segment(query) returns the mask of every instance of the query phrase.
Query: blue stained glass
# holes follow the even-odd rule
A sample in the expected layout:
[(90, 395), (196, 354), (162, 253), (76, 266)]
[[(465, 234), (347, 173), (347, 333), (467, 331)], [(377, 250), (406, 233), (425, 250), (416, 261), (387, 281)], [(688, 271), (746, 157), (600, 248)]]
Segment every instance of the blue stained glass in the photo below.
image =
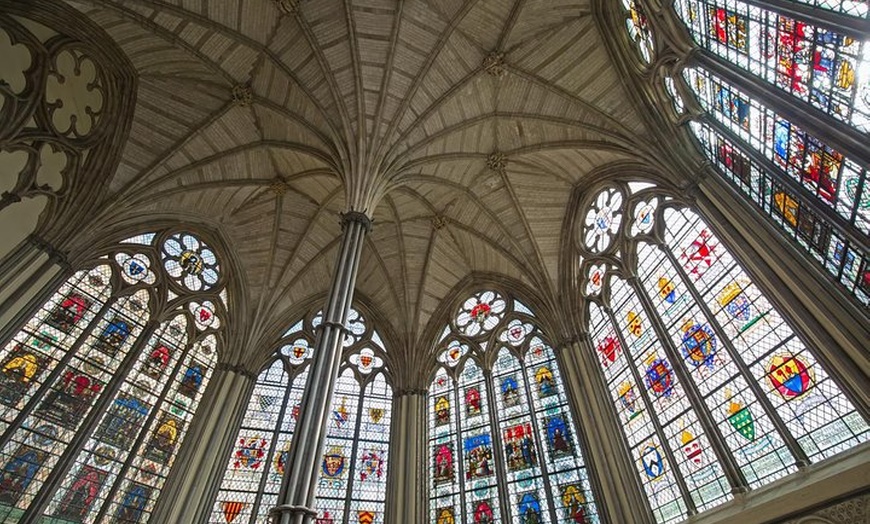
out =
[[(141, 235), (131, 240), (124, 253), (104, 257), (99, 266), (73, 274), (0, 353), (0, 398), (5, 406), (1, 416), (9, 442), (0, 453), (0, 484), (0, 519), (9, 520), (35, 510), (30, 505), (39, 492), (51, 488), (42, 517), (87, 523), (108, 518), (128, 524), (148, 522), (156, 495), (162, 487), (198, 405), (202, 391), (195, 391), (182, 402), (174, 397), (184, 369), (195, 365), (200, 371), (200, 386), (206, 386), (216, 362), (216, 340), (213, 334), (188, 341), (186, 308), (190, 300), (203, 300), (192, 291), (169, 297), (157, 283), (157, 275), (151, 270), (164, 247), (167, 233)], [(132, 293), (118, 293), (112, 282), (137, 283), (141, 289)], [(74, 454), (68, 453), (72, 439), (82, 439), (82, 448)], [(153, 367), (148, 365), (158, 348), (175, 348), (171, 353), (158, 353)], [(125, 360), (133, 363), (132, 369), (122, 374), (117, 373)], [(154, 304), (170, 304), (172, 309), (152, 311)], [(16, 416), (23, 416), (23, 424), (9, 427)], [(94, 425), (84, 429), (90, 415), (97, 415)], [(56, 468), (62, 464), (70, 472), (61, 476)], [(148, 321), (157, 316), (168, 319), (157, 324)], [(53, 370), (56, 377), (51, 384), (44, 382)], [(133, 347), (140, 347), (137, 354), (129, 354)], [(104, 412), (90, 413), (99, 405)], [(191, 241), (198, 242), (193, 235), (186, 234)], [(104, 398), (112, 390), (114, 398)]]
[(780, 156), (784, 160), (788, 160), (789, 127), (787, 123), (783, 121), (776, 121), (774, 129), (774, 141), (776, 154)]
[[(430, 523), (439, 524), (499, 522), (502, 509), (511, 515), (511, 522), (550, 522), (551, 511), (577, 522), (598, 522), (597, 512), (588, 482), (579, 439), (569, 408), (555, 354), (536, 325), (530, 309), (502, 293), (483, 291), (464, 301), (439, 342), (443, 349), (436, 358), (440, 365), (429, 391), (429, 425)], [(474, 297), (497, 297), (500, 316), (480, 330), (468, 330), (470, 311), (482, 302)], [(455, 339), (464, 334), (461, 352)], [(487, 391), (495, 391), (496, 399), (487, 400)], [(480, 401), (480, 410), (471, 406), (470, 401)], [(462, 460), (456, 461), (454, 450), (461, 451)], [(484, 322), (494, 317), (485, 315)]]

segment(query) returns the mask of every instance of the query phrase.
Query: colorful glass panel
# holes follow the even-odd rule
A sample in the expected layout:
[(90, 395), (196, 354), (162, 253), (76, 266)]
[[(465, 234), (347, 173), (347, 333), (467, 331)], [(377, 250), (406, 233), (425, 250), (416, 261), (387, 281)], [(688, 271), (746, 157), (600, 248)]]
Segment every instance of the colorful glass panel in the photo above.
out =
[[(800, 339), (706, 224), (690, 210), (661, 205), (653, 208), (653, 220), (664, 232), (653, 237), (631, 234), (615, 239), (614, 249), (634, 251), (637, 279), (624, 280), (603, 260), (593, 258), (582, 262), (583, 267), (601, 267), (602, 290), (589, 304), (589, 333), (632, 455), (637, 461), (638, 473), (658, 523), (684, 520), (689, 509), (681, 494), (679, 481), (683, 480), (697, 510), (704, 510), (729, 499), (731, 490), (704, 431), (715, 431), (751, 488), (759, 487), (798, 470), (794, 454), (804, 453), (812, 462), (825, 459), (868, 440), (869, 426)], [(727, 151), (732, 175), (748, 188), (755, 186), (758, 172), (751, 162)], [(632, 210), (659, 197), (652, 191), (631, 197), (624, 207)], [(793, 438), (801, 450), (793, 452), (787, 440)], [(689, 389), (702, 403), (689, 403)], [(695, 409), (705, 409), (704, 417), (699, 417)], [(700, 418), (713, 421), (709, 427)]]
[[(392, 391), (383, 372), (384, 353), (379, 336), (355, 308), (349, 316), (349, 333), (344, 341), (345, 356), (333, 399), (324, 454), (319, 463), (320, 474), (316, 504), (320, 521), (341, 523), (346, 516), (352, 522), (384, 523), (389, 436), (391, 419)], [(259, 376), (228, 460), (227, 467), (209, 519), (210, 524), (251, 524), (267, 521), (272, 508), (276, 506), (308, 375), (316, 328), (322, 321), (322, 312), (316, 312), (293, 324), (286, 332), (271, 362)]]
[[(870, 274), (865, 241), (870, 233), (870, 200), (866, 167), (806, 131), (722, 79), (701, 68), (685, 68), (682, 74), (705, 110), (734, 136), (730, 136), (704, 121), (691, 124), (705, 152), (725, 178), (733, 183), (818, 261), (860, 304), (870, 304)], [(800, 18), (801, 8), (786, 16), (775, 7), (737, 0), (678, 0), (674, 7), (698, 45), (736, 66), (746, 75), (752, 75), (861, 132), (870, 131), (870, 42), (849, 32), (851, 24), (823, 24), (820, 20), (848, 15), (867, 19), (867, 2), (828, 0), (802, 0), (794, 2), (836, 12), (817, 18)], [(770, 163), (751, 161), (746, 149), (754, 149)], [(840, 217), (834, 217), (818, 208), (830, 208)], [(787, 183), (789, 177), (798, 184)]]
[[(804, 197), (783, 187), (771, 175), (742, 153), (738, 147), (707, 124), (695, 124), (693, 129), (701, 144), (704, 151), (724, 178), (746, 195), (753, 204), (767, 215), (815, 259), (838, 281), (863, 304), (870, 304), (870, 268), (867, 263), (867, 254), (847, 236), (844, 231), (822, 218), (807, 205)], [(862, 178), (848, 173), (844, 182), (846, 198), (856, 201)], [(864, 216), (870, 208), (870, 193), (864, 192), (857, 206), (856, 222), (866, 229), (868, 222)]]
[[(510, 515), (510, 522), (597, 522), (598, 518), (576, 428), (568, 403), (555, 354), (536, 325), (533, 315), (527, 307), (509, 298), (504, 298), (499, 317), (486, 331), (479, 331), (461, 344), (449, 334), (464, 335), (466, 307), (462, 307), (441, 342), (444, 349), (437, 359), (446, 367), (439, 367), (429, 390), (429, 426), (430, 522), (437, 524), (502, 522), (502, 514)], [(485, 292), (474, 296), (505, 296), (496, 292)], [(506, 488), (507, 498), (503, 498), (501, 486)], [(484, 356), (493, 351), (494, 360)]]
[[(870, 435), (867, 424), (805, 345), (727, 250), (697, 215), (687, 210), (666, 209), (665, 214), (666, 232), (665, 241), (675, 255), (685, 250), (693, 237), (707, 230), (707, 241), (718, 248), (708, 270), (696, 277), (691, 270), (695, 262), (685, 261), (690, 276), (686, 284), (695, 288), (733, 346), (752, 374), (743, 380), (754, 380), (761, 384), (774, 408), (810, 459), (815, 461), (826, 458), (866, 440)], [(732, 399), (712, 399), (708, 402), (728, 407), (740, 391), (737, 383), (731, 382)], [(751, 398), (743, 393), (737, 403), (751, 407)], [(771, 436), (773, 445), (778, 437)]]
[[(681, 0), (678, 11), (700, 45), (734, 64), (834, 117), (863, 131), (870, 131), (870, 56), (868, 44), (852, 37), (817, 27), (807, 22), (792, 19), (768, 10), (736, 0)], [(692, 13), (703, 13), (707, 16), (696, 16)]]
[[(4, 430), (0, 452), (0, 470), (3, 476), (0, 492), (0, 519), (14, 522), (37, 510), (30, 505), (40, 490), (52, 489), (42, 515), (71, 522), (92, 523), (108, 519), (132, 523), (147, 523), (216, 362), (217, 342), (213, 334), (192, 337), (192, 317), (187, 307), (196, 296), (179, 296), (174, 311), (153, 311), (153, 304), (168, 302), (167, 278), (173, 278), (154, 262), (173, 235), (145, 234), (132, 238), (120, 253), (104, 257), (101, 265), (75, 273), (24, 326), (0, 353), (0, 418)], [(77, 439), (85, 440), (78, 452), (69, 446)], [(159, 323), (148, 321), (156, 315), (169, 319)], [(63, 477), (54, 469), (60, 465), (68, 472)], [(138, 291), (129, 292), (129, 285), (141, 286)]]
[(627, 13), (627, 17), (626, 24), (629, 35), (635, 43), (645, 62), (650, 62), (654, 53), (654, 45), (652, 33), (647, 17), (642, 7), (634, 0), (622, 0)]

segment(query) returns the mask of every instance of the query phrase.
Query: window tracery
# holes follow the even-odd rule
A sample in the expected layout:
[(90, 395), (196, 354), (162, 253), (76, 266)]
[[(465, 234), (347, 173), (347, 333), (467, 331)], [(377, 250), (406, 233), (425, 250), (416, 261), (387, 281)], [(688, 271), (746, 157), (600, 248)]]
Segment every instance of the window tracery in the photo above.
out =
[[(709, 509), (730, 499), (734, 480), (726, 473), (733, 463), (737, 470), (736, 480), (753, 489), (796, 471), (799, 464), (825, 459), (869, 439), (870, 428), (805, 343), (702, 219), (653, 187), (629, 195), (628, 188), (615, 183), (600, 192), (622, 191), (625, 195), (624, 213), (635, 210), (635, 222), (623, 224), (610, 249), (625, 256), (605, 259), (586, 248), (580, 233), (581, 289), (588, 300), (588, 331), (641, 481), (657, 522), (682, 521), (691, 511)], [(639, 230), (638, 220), (649, 226)], [(592, 209), (597, 194), (587, 206)]]
[[(870, 195), (866, 165), (839, 150), (838, 146), (813, 135), (770, 107), (769, 101), (750, 96), (737, 80), (727, 81), (701, 66), (687, 67), (664, 80), (676, 114), (685, 110), (680, 92), (693, 92), (706, 115), (698, 116), (689, 126), (718, 173), (742, 193), (806, 253), (865, 309), (870, 303), (870, 258), (867, 251), (870, 234)], [(756, 77), (809, 111), (818, 110), (860, 133), (870, 131), (870, 44), (863, 34), (855, 33), (854, 24), (836, 24), (837, 19), (867, 18), (867, 2), (816, 0), (793, 0), (795, 4), (803, 4), (830, 12), (818, 19), (802, 18), (802, 8), (792, 9), (735, 0), (678, 0), (673, 8), (706, 60), (717, 60), (750, 83)], [(637, 40), (637, 30), (629, 29), (629, 38)], [(685, 90), (676, 89), (676, 82), (687, 86)]]
[(436, 524), (503, 522), (503, 516), (512, 522), (597, 522), (597, 514), (580, 445), (554, 352), (530, 310), (520, 302), (498, 290), (486, 290), (473, 295), (462, 303), (438, 342), (443, 349), (437, 357), (439, 365), (429, 390), (429, 423), (430, 521)]
[[(204, 249), (210, 249), (192, 233), (165, 233), (140, 235), (136, 243), (124, 243), (69, 278), (6, 345), (0, 356), (0, 421), (3, 431), (0, 451), (0, 515), (9, 521), (21, 518), (39, 496), (46, 500), (44, 516), (83, 524), (107, 519), (129, 523), (146, 523), (214, 368), (218, 347), (217, 336), (225, 310), (219, 294), (225, 284), (216, 268), (210, 293), (196, 293), (178, 283), (157, 261), (164, 257), (165, 264), (180, 263), (180, 257), (166, 253), (166, 244), (179, 234), (194, 240)], [(177, 298), (168, 305), (170, 293)]]
[(627, 15), (626, 22), (626, 26), (629, 36), (635, 44), (644, 61), (647, 63), (651, 62), (654, 54), (654, 48), (653, 35), (646, 16), (645, 12), (636, 0), (622, 0)]
[[(320, 477), (316, 504), (319, 522), (326, 524), (350, 522), (384, 523), (392, 397), (385, 360), (386, 354), (381, 337), (358, 310), (352, 309), (348, 317), (342, 368), (337, 381), (329, 418), (324, 455), (320, 463)], [(274, 354), (259, 376), (244, 414), (209, 520), (212, 524), (249, 523), (260, 522), (268, 518), (270, 510), (277, 505), (279, 492), (307, 381), (314, 347), (316, 329), (322, 322), (322, 310), (305, 316), (284, 333)]]

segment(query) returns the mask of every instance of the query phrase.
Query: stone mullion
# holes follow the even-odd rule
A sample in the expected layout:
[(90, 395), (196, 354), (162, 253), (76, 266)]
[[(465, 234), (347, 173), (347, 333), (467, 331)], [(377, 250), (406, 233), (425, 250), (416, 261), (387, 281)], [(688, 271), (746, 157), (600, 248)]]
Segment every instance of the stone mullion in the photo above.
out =
[(792, 454), (798, 467), (804, 467), (810, 464), (810, 460), (804, 451), (788, 429), (781, 417), (758, 382), (754, 377), (748, 365), (740, 358), (740, 354), (731, 341), (695, 286), (689, 283), (689, 278), (684, 269), (679, 265), (677, 260), (669, 248), (660, 246), (660, 247), (682, 279), (693, 299), (708, 319), (726, 348), (732, 360), (746, 380), (750, 388), (774, 426), (781, 435), (789, 450)]
[[(15, 334), (28, 318), (32, 317), (39, 309), (74, 273), (71, 269), (50, 256), (31, 272), (29, 263), (35, 263), (42, 256), (38, 253), (13, 269), (21, 273), (30, 272), (23, 282), (19, 282), (15, 289), (4, 296), (0, 295), (3, 300), (0, 304), (0, 322), (4, 326), (0, 331), (0, 340), (5, 345)], [(39, 290), (16, 312), (12, 313), (16, 304), (21, 304), (26, 294), (38, 286)], [(15, 282), (16, 277), (5, 274), (0, 279), (4, 284), (0, 291), (7, 285)], [(45, 281), (40, 283), (54, 268), (59, 269)]]
[(32, 413), (62, 373), (73, 357), (77, 355), (89, 336), (110, 309), (116, 304), (118, 297), (114, 295), (108, 298), (104, 304), (70, 347), (58, 361), (55, 366), (22, 409), (9, 425), (0, 440), (0, 449), (4, 449), (12, 439), (16, 431), (21, 428), (24, 422)]
[(426, 437), (423, 424), (428, 424), (425, 408), (427, 395), (423, 391), (405, 391), (394, 395), (392, 406), (392, 415), (390, 437), (391, 447), (390, 462), (387, 478), (387, 493), (385, 522), (424, 522), (426, 518), (420, 509), (428, 507), (429, 498), (422, 483), (425, 482), (427, 470), (421, 452), (428, 448), (420, 442), (426, 442)]
[(835, 32), (847, 34), (861, 40), (870, 39), (870, 27), (867, 23), (867, 19), (855, 17), (791, 0), (742, 0), (748, 4), (763, 8), (772, 10), (791, 18), (799, 19)]
[[(609, 390), (599, 369), (589, 369), (588, 355), (592, 354), (591, 345), (586, 339), (588, 335), (583, 333), (580, 339), (569, 343), (555, 354), (567, 389), (568, 406), (579, 426), (578, 430), (587, 436), (582, 441), (587, 444), (583, 450), (592, 490), (596, 495), (596, 507), (603, 522), (632, 522), (650, 524), (654, 522), (647, 498), (638, 482), (628, 445), (615, 417), (612, 405), (599, 392)], [(620, 447), (616, 441), (625, 444)]]
[(185, 360), (190, 353), (195, 343), (191, 342), (186, 344), (166, 383), (143, 424), (138, 435), (113, 483), (94, 522), (100, 522), (108, 510), (113, 498), (119, 489), (127, 473), (130, 469), (140, 447), (141, 447), (149, 433), (148, 429), (157, 417), (160, 407), (166, 402), (166, 398), (173, 384), (173, 380), (177, 378), (179, 372), (182, 368)]
[(622, 348), (626, 348), (625, 356), (628, 370), (634, 380), (645, 408), (649, 416), (652, 427), (661, 444), (662, 449), (671, 465), (678, 488), (683, 498), (689, 516), (699, 513), (684, 478), (680, 473), (678, 463), (669, 444), (663, 428), (653, 407), (653, 403), (649, 396), (647, 389), (643, 386), (644, 382), (637, 369), (630, 351), (630, 346), (627, 342), (618, 328), (616, 317), (610, 307), (601, 307), (605, 311), (613, 329), (614, 333), (618, 339)]
[[(780, 168), (735, 133), (709, 114), (701, 116), (702, 121), (733, 143), (743, 145), (742, 152), (760, 167), (779, 184), (789, 191), (799, 195), (802, 205), (810, 208), (813, 213), (821, 217), (860, 250), (866, 253), (870, 253), (870, 247), (867, 236), (856, 230), (855, 226), (843, 217), (832, 208), (821, 203), (818, 198), (799, 182), (783, 172)], [(748, 196), (741, 195), (741, 198), (748, 199)], [(765, 220), (772, 220), (769, 216)], [(791, 243), (797, 241), (790, 239)], [(806, 253), (805, 248), (801, 251)]]
[(188, 500), (198, 500), (197, 504), (189, 507), (184, 504), (185, 499), (181, 498), (170, 510), (179, 516), (164, 519), (152, 518), (152, 522), (207, 522), (210, 517), (213, 506), (223, 480), (228, 456), (234, 447), (235, 437), (240, 426), (242, 417), (246, 414), (248, 401), (253, 393), (256, 383), (256, 375), (243, 370), (227, 367), (225, 371), (232, 372), (229, 385), (230, 394), (218, 398), (231, 406), (230, 415), (224, 419), (222, 410), (212, 410), (213, 415), (200, 433), (209, 437), (206, 446), (194, 448), (197, 463), (205, 462), (206, 477), (202, 483), (197, 481), (203, 476), (197, 469), (191, 469), (184, 472), (185, 476), (177, 483), (192, 492)]
[(851, 156), (860, 163), (870, 164), (870, 149), (866, 135), (846, 123), (840, 121), (809, 104), (705, 49), (699, 48), (690, 57), (687, 65), (700, 67), (724, 79), (729, 83), (752, 96), (774, 111), (810, 134), (817, 137), (828, 145)]
[(645, 293), (642, 285), (637, 277), (632, 276), (626, 279), (645, 310), (663, 349), (673, 364), (672, 369), (682, 383), (691, 406), (704, 429), (732, 489), (732, 493), (744, 492), (748, 490), (748, 484), (736, 461), (731, 454), (725, 440), (711, 416), (696, 385), (689, 374), (683, 367), (683, 359), (670, 339), (666, 328), (659, 318), (654, 305)]
[(533, 438), (538, 454), (538, 461), (544, 485), (545, 493), (552, 493), (554, 496), (552, 500), (553, 504), (548, 504), (550, 516), (553, 523), (558, 522), (555, 506), (557, 499), (557, 491), (553, 489), (545, 459), (546, 457), (544, 446), (541, 440), (541, 433), (538, 421), (538, 417), (532, 401), (532, 392), (529, 384), (527, 368), (524, 360), (520, 360), (520, 365), (523, 378), (524, 388), (527, 396), (530, 413), (531, 423), (537, 438)]
[(459, 377), (457, 376), (454, 381), (453, 394), (453, 400), (451, 412), (456, 424), (456, 440), (454, 441), (457, 445), (454, 455), (454, 467), (457, 474), (457, 484), (459, 491), (461, 522), (471, 522), (465, 518), (471, 515), (466, 515), (467, 507), (467, 503), (465, 495), (466, 490), (463, 487), (463, 481), (465, 474), (465, 465), (464, 456), (462, 453), (462, 423), (459, 408), (460, 404), (459, 385)]
[(351, 442), (351, 451), (348, 458), (349, 462), (348, 467), (348, 480), (345, 492), (344, 506), (345, 508), (343, 519), (343, 524), (349, 524), (350, 504), (353, 492), (353, 486), (354, 476), (356, 472), (356, 462), (355, 458), (359, 448), (359, 442), (365, 396), (365, 383), (360, 383), (360, 392), (357, 401), (356, 419), (354, 429), (353, 438)]
[[(233, 405), (228, 411), (220, 408), (226, 404), (237, 404), (240, 397), (247, 406), (248, 388), (233, 387), (237, 378), (247, 379), (249, 385), (254, 386), (250, 374), (240, 373), (218, 363), (213, 373), (199, 406), (199, 415), (194, 418), (185, 441), (176, 457), (175, 464), (162, 489), (161, 493), (173, 493), (173, 497), (159, 497), (151, 514), (151, 522), (201, 522), (207, 520), (217, 492), (210, 492), (209, 487), (217, 480), (218, 488), (223, 479), (223, 469), (226, 465), (223, 440), (232, 443), (221, 431), (233, 430), (233, 436), (237, 429), (240, 412)], [(216, 463), (202, 465), (204, 461), (212, 459), (221, 460), (221, 469), (216, 468)], [(202, 488), (205, 495), (191, 494)], [(194, 518), (195, 513), (204, 513), (201, 518)], [(214, 427), (218, 421), (222, 423), (219, 429)], [(192, 500), (198, 501), (192, 505), (188, 502)], [(237, 391), (242, 391), (239, 395), (232, 395)], [(207, 513), (201, 510), (207, 505)], [(216, 446), (212, 444), (216, 441), (220, 443)], [(179, 512), (186, 513), (183, 517)]]
[(806, 265), (802, 258), (806, 253), (792, 240), (782, 236), (771, 221), (758, 223), (756, 209), (735, 193), (735, 189), (719, 177), (708, 177), (701, 185), (703, 192), (697, 203), (699, 208), (710, 222), (717, 224), (716, 233), (733, 251), (736, 259), (741, 261), (744, 269), (754, 281), (764, 283), (766, 288), (778, 290), (767, 298), (796, 330), (797, 337), (808, 341), (808, 346), (818, 350), (814, 355), (838, 383), (844, 384), (842, 391), (864, 418), (870, 420), (870, 403), (866, 389), (866, 377), (870, 364), (867, 357), (866, 341), (870, 335), (867, 326), (865, 309), (851, 296), (831, 285), (831, 274), (817, 264)]
[(342, 342), (347, 329), (345, 325), (351, 306), (364, 240), (371, 227), (371, 220), (364, 214), (357, 212), (348, 212), (342, 216), (342, 240), (323, 316), (323, 322), (318, 328), (311, 374), (305, 388), (296, 432), (311, 437), (304, 439), (295, 438), (292, 442), (277, 507), (273, 509), (276, 524), (310, 524), (317, 514), (315, 507), (316, 489), (319, 476), (318, 459), (323, 453), (329, 413), (342, 355)]
[(492, 372), (489, 368), (483, 371), (484, 377), (484, 383), (490, 403), (490, 412), (489, 423), (491, 436), (492, 447), (494, 455), (496, 484), (498, 494), (500, 499), (499, 510), (503, 523), (511, 522), (509, 509), (510, 501), (510, 496), (507, 486), (507, 466), (503, 451), (499, 442), (499, 422), (497, 413), (495, 411), (496, 401), (495, 390), (493, 382)]
[(21, 524), (36, 524), (41, 521), (43, 513), (47, 507), (54, 493), (60, 489), (61, 483), (73, 465), (76, 457), (83, 448), (113, 398), (136, 363), (139, 353), (146, 344), (160, 323), (152, 319), (146, 324), (137, 340), (132, 346), (119, 367), (115, 371), (99, 399), (95, 402), (83, 423), (76, 431), (75, 435), (67, 445), (63, 453), (22, 517)]
[[(284, 367), (288, 378), (287, 387), (284, 393), (283, 401), (279, 410), (276, 426), (272, 433), (272, 437), (269, 449), (266, 455), (266, 461), (263, 473), (258, 484), (258, 488), (252, 508), (250, 520), (251, 524), (253, 524), (258, 513), (262, 501), (269, 472), (269, 457), (271, 457), (277, 448), (278, 442), (286, 413), (288, 403), (292, 393), (292, 388), (295, 378), (299, 376), (298, 374), (294, 376), (287, 372), (285, 363), (282, 358), (280, 361)], [(253, 390), (251, 396), (253, 396)]]

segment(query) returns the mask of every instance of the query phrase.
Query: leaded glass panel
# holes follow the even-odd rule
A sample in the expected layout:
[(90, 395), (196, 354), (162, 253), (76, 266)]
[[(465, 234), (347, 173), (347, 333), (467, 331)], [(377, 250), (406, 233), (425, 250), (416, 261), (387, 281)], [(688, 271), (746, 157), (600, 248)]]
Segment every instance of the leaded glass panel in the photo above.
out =
[(865, 42), (846, 35), (820, 28), (806, 22), (792, 19), (777, 13), (736, 0), (680, 0), (678, 4), (678, 11), (698, 44), (749, 72), (861, 131), (870, 131), (870, 50)]
[[(392, 393), (384, 365), (385, 354), (381, 339), (359, 310), (352, 309), (348, 319), (349, 331), (344, 341), (344, 357), (330, 410), (324, 454), (318, 463), (319, 473), (316, 505), (321, 523), (355, 522), (384, 523)], [(210, 524), (250, 524), (268, 521), (270, 510), (276, 506), (308, 376), (316, 328), (323, 320), (322, 311), (317, 311), (294, 323), (285, 332), (272, 359), (259, 376), (245, 412), (209, 520)]]
[[(568, 403), (555, 355), (537, 326), (530, 309), (499, 292), (488, 291), (477, 294), (462, 305), (439, 343), (443, 349), (436, 358), (440, 364), (429, 391), (429, 468), (431, 489), (429, 519), (434, 524), (512, 522), (598, 522), (597, 515), (581, 450), (581, 444)], [(474, 297), (489, 297), (499, 304), (495, 320), (491, 314), (469, 315), (468, 311), (482, 301)], [(481, 328), (471, 327), (476, 321)]]
[[(695, 213), (668, 203), (668, 198), (652, 189), (638, 192), (625, 202), (622, 211), (635, 210), (635, 220), (646, 225), (627, 224), (614, 239), (613, 251), (632, 253), (631, 263), (587, 256), (581, 257), (582, 290), (589, 300), (589, 333), (627, 443), (638, 465), (638, 472), (657, 522), (683, 521), (691, 508), (681, 492), (684, 484), (696, 509), (705, 510), (730, 498), (731, 488), (720, 462), (727, 453), (750, 488), (759, 487), (796, 471), (798, 460), (820, 461), (868, 440), (868, 424), (783, 317), (708, 226)], [(756, 185), (758, 172), (748, 159), (744, 167), (734, 167), (740, 160), (730, 162), (736, 177), (742, 179), (742, 168), (748, 171), (747, 189)]]
[[(213, 370), (217, 353), (216, 334), (224, 308), (215, 304), (223, 287), (216, 254), (201, 239), (190, 233), (146, 233), (126, 240), (122, 250), (101, 257), (92, 269), (75, 272), (7, 344), (0, 356), (3, 372), (0, 381), (3, 433), (0, 443), (0, 515), (6, 521), (17, 521), (39, 510), (45, 516), (69, 522), (91, 523), (106, 520), (134, 523), (147, 523)], [(185, 238), (189, 245), (188, 256), (195, 259), (208, 251), (209, 283), (194, 288), (177, 279), (174, 270), (182, 266), (181, 256), (166, 246), (176, 238)], [(158, 310), (171, 296), (177, 299), (170, 310)], [(48, 504), (30, 506), (38, 495), (45, 495)]]

